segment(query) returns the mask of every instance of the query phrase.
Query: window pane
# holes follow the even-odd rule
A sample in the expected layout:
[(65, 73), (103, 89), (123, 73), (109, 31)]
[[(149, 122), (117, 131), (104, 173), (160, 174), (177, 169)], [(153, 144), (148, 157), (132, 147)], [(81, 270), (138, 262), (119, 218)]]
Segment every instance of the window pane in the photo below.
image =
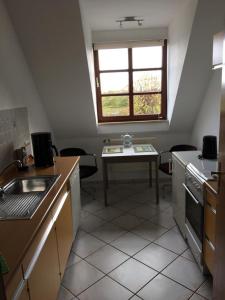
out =
[(153, 46), (149, 47), (145, 47), (137, 48), (133, 48), (133, 68), (161, 68), (162, 66), (162, 46)]
[(102, 113), (104, 117), (126, 116), (129, 116), (129, 96), (104, 96), (106, 97), (102, 97)]
[(101, 93), (104, 94), (123, 93), (128, 93), (128, 85), (129, 87), (128, 80), (128, 72), (118, 72), (114, 73), (104, 73), (100, 74), (101, 88)]
[(161, 92), (161, 83), (162, 71), (135, 71), (137, 72), (133, 72), (133, 91), (136, 92)]
[(151, 95), (138, 95), (134, 96), (134, 115), (154, 115), (161, 114), (161, 94), (153, 94)]
[(99, 57), (99, 69), (102, 70), (113, 70), (128, 69), (128, 49), (123, 49), (125, 48), (121, 49), (106, 49), (100, 50), (98, 51)]

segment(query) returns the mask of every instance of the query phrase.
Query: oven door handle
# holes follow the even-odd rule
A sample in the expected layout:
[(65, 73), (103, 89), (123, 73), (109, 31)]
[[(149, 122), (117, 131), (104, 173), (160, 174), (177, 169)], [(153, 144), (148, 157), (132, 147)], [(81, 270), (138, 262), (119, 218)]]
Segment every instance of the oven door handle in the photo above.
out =
[(198, 200), (197, 200), (193, 194), (188, 188), (186, 185), (186, 184), (183, 183), (183, 186), (185, 189), (189, 194), (197, 205), (199, 205), (200, 204)]

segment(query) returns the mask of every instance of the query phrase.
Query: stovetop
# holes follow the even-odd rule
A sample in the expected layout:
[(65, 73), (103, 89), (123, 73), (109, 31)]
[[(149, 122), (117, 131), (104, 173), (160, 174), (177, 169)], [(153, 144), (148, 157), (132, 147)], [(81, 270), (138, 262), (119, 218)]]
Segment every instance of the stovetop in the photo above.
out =
[(201, 177), (199, 178), (204, 181), (215, 179), (214, 178), (211, 174), (211, 172), (214, 172), (218, 170), (218, 162), (217, 160), (201, 159), (196, 155), (196, 157), (192, 162), (187, 165), (187, 169), (192, 170), (190, 171), (194, 172), (197, 177)]

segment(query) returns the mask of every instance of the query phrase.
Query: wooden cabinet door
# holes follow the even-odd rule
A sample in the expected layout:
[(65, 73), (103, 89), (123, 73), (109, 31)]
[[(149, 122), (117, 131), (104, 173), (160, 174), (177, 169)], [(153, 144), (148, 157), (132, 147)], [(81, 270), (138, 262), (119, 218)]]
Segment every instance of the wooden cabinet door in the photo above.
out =
[(61, 279), (63, 276), (64, 272), (72, 244), (73, 240), (73, 224), (72, 217), (71, 198), (71, 194), (69, 193), (59, 214), (55, 224), (56, 229), (56, 233), (58, 248), (60, 271)]
[[(216, 214), (216, 228), (215, 255), (214, 278), (214, 286), (213, 299), (218, 300), (225, 299), (225, 287), (224, 283), (225, 273), (225, 64), (222, 70), (222, 95), (220, 113), (220, 134), (219, 141), (220, 139), (219, 146), (219, 170), (221, 173), (218, 179), (218, 200)], [(225, 36), (224, 38), (224, 46), (225, 44)], [(223, 49), (224, 54), (225, 49)]]
[(30, 300), (39, 300), (43, 299), (50, 300), (55, 300), (56, 298), (60, 283), (59, 270), (58, 256), (57, 249), (57, 244), (54, 225), (49, 234), (44, 246), (36, 263), (28, 279), (29, 288), (30, 294)]

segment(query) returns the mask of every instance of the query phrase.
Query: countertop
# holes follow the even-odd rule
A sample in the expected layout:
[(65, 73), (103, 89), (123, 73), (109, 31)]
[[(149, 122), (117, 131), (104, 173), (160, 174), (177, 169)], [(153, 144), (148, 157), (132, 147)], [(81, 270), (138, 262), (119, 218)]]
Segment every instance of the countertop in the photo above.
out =
[[(192, 163), (195, 167), (195, 168), (201, 172), (203, 172), (206, 170), (216, 170), (217, 166), (217, 161), (213, 160), (202, 160), (198, 158), (198, 155), (201, 154), (201, 151), (183, 151), (179, 152), (173, 152), (173, 154), (185, 167), (190, 163)], [(209, 180), (205, 181), (204, 185), (207, 187), (216, 195), (218, 190), (218, 182), (215, 178), (215, 180)]]
[(31, 220), (14, 220), (0, 221), (0, 251), (5, 258), (9, 267), (10, 271), (4, 278), (5, 284), (9, 281), (14, 272), (19, 266), (26, 252), (44, 220), (47, 216), (50, 209), (54, 203), (69, 177), (79, 161), (79, 157), (56, 157), (54, 166), (46, 168), (36, 168), (32, 166), (28, 170), (23, 172), (15, 171), (7, 174), (6, 182), (16, 177), (26, 176), (47, 175), (61, 175), (55, 184), (46, 195), (44, 200)]
[(178, 152), (173, 152), (173, 155), (178, 158), (181, 163), (185, 166), (187, 166), (188, 163), (193, 163), (198, 161), (199, 160), (198, 156), (203, 153), (200, 152), (202, 151), (180, 151)]
[(189, 164), (191, 164), (191, 169), (199, 176), (205, 181), (208, 180), (213, 180), (211, 173), (217, 171), (218, 167), (218, 161), (213, 159), (207, 159), (199, 158), (199, 155), (203, 154), (200, 151), (185, 151), (181, 152), (173, 152), (173, 154), (185, 167)]

